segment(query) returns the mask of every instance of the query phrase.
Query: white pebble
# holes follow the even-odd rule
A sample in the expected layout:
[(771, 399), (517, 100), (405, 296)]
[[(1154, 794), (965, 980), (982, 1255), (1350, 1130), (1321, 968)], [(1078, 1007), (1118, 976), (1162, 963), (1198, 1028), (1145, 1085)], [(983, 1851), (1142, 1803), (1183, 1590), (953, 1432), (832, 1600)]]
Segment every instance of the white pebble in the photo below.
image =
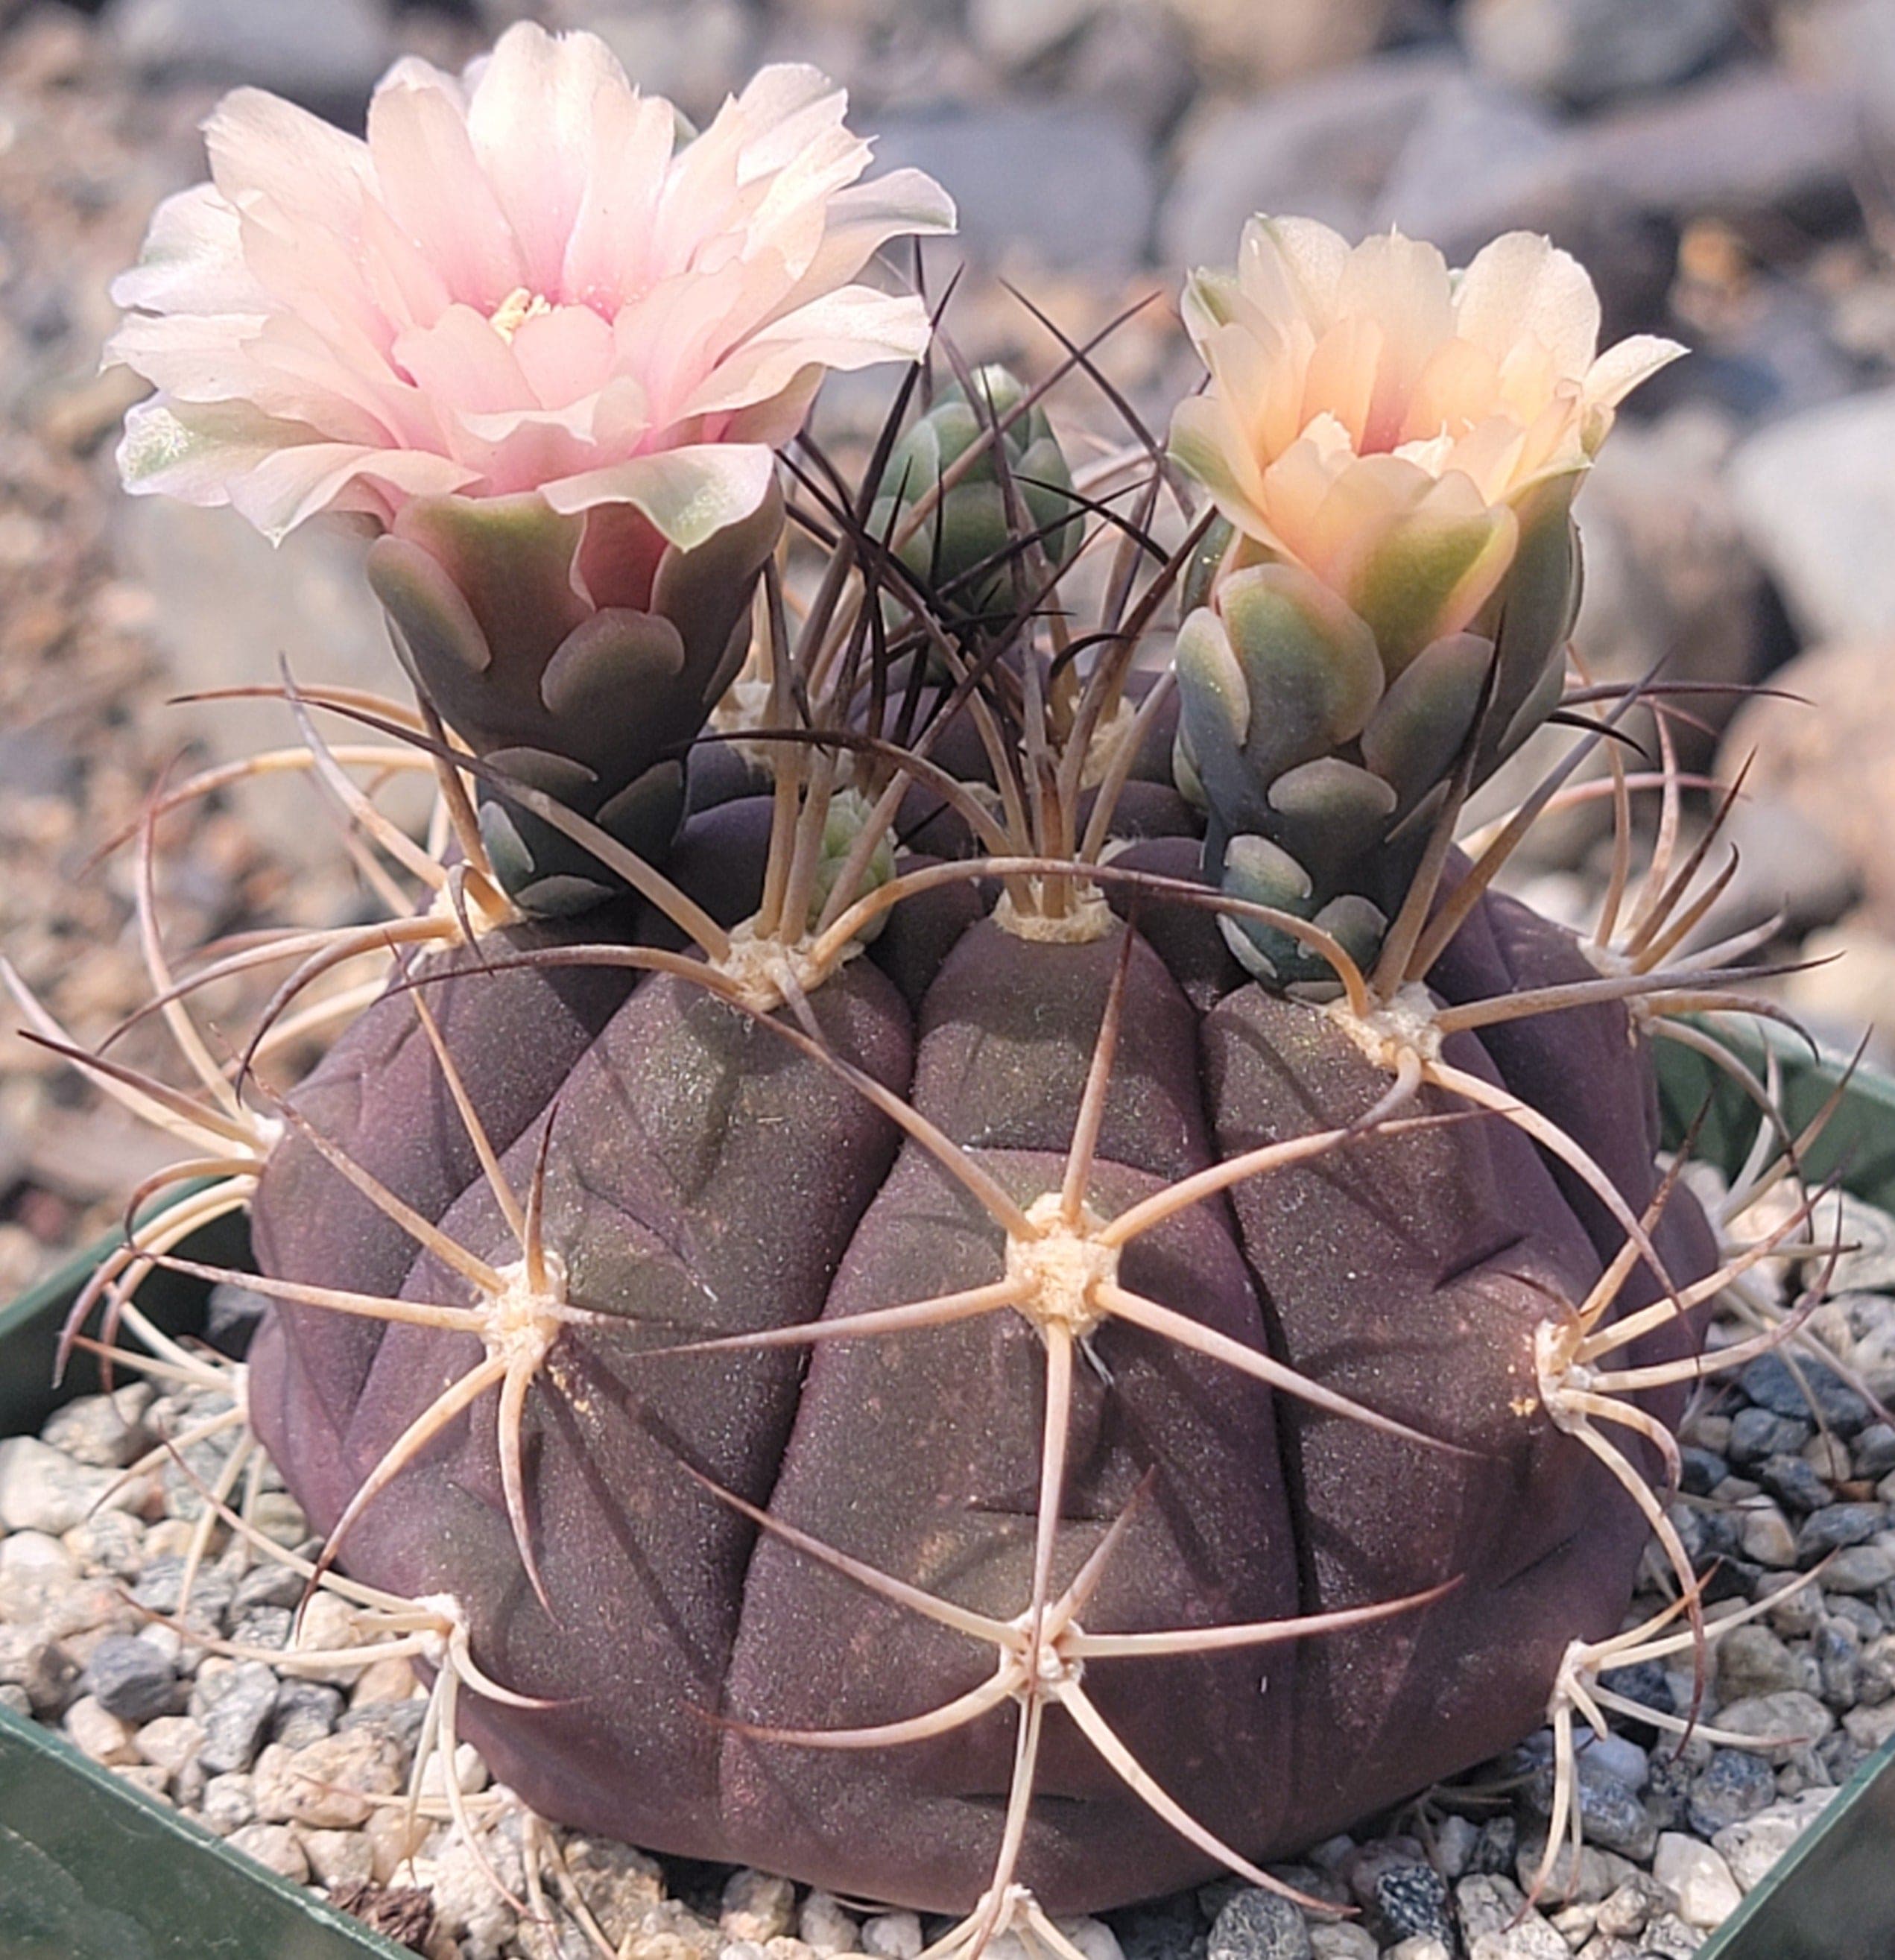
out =
[(130, 1725), (109, 1713), (94, 1697), (85, 1696), (75, 1701), (65, 1715), (65, 1727), (72, 1740), (85, 1755), (107, 1765), (129, 1764), (140, 1761)]
[(819, 1889), (812, 1892), (803, 1903), (798, 1923), (800, 1937), (816, 1955), (824, 1956), (855, 1952), (860, 1936), (857, 1923), (832, 1895)]
[(305, 1883), (309, 1877), (309, 1864), (303, 1848), (294, 1832), (286, 1825), (258, 1822), (245, 1825), (231, 1834), (227, 1841), (231, 1847), (294, 1883)]
[(866, 1921), (862, 1930), (862, 1951), (877, 1960), (917, 1960), (925, 1944), (920, 1917), (911, 1911), (901, 1911), (874, 1916)]
[(1743, 1896), (1725, 1859), (1713, 1847), (1680, 1832), (1664, 1832), (1658, 1837), (1653, 1864), (1653, 1876), (1676, 1898), (1680, 1917), (1688, 1924), (1707, 1930), (1716, 1928), (1736, 1910)]

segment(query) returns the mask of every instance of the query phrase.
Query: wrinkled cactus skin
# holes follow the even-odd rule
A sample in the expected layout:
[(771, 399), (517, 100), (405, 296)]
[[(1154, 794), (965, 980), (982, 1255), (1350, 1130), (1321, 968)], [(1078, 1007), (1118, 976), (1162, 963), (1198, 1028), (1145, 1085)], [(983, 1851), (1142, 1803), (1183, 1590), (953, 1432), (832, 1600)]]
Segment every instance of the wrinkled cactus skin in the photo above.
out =
[[(568, 1329), (529, 1395), (525, 1427), (533, 1538), (557, 1619), (535, 1599), (507, 1522), (491, 1421), (458, 1420), (359, 1518), (342, 1562), (374, 1585), (463, 1601), (482, 1667), (542, 1708), (463, 1699), (462, 1723), (500, 1777), (545, 1815), (672, 1853), (751, 1863), (849, 1895), (964, 1911), (987, 1882), (1013, 1755), (1013, 1707), (918, 1745), (826, 1752), (758, 1738), (739, 1725), (839, 1728), (908, 1718), (980, 1685), (993, 1656), (757, 1530), (712, 1484), (898, 1578), (1003, 1618), (1018, 1612), (1031, 1562), (1045, 1360), (1032, 1327), (1010, 1311), (891, 1338), (692, 1356), (653, 1353), (688, 1341), (900, 1304), (997, 1277), (1000, 1233), (938, 1164), (831, 1071), (685, 982), (591, 968), (485, 972), (465, 957), (429, 989), (447, 1039), (517, 1189), (529, 1182), (551, 1108), (545, 1217), (577, 1303), (623, 1316), (623, 1330)], [(1538, 1724), (1566, 1643), (1617, 1631), (1646, 1535), (1636, 1509), (1534, 1399), (1533, 1332), (1558, 1300), (1580, 1300), (1619, 1242), (1604, 1208), (1509, 1124), (1475, 1119), (1385, 1135), (1191, 1206), (1127, 1251), (1127, 1284), (1465, 1452), (1430, 1450), (1280, 1398), (1250, 1377), (1113, 1319), (1078, 1370), (1056, 1587), (1134, 1507), (1086, 1624), (1121, 1631), (1255, 1620), (1378, 1601), (1459, 1579), (1432, 1605), (1356, 1631), (1267, 1649), (1092, 1662), (1087, 1692), (1163, 1787), (1250, 1857), (1280, 1858), (1515, 1742)], [(1359, 1115), (1388, 1079), (1318, 1007), (1267, 994), (1237, 966), (1209, 915), (1139, 899), (1137, 920), (1088, 945), (1029, 944), (999, 930), (975, 887), (957, 885), (899, 907), (887, 932), (811, 998), (835, 1051), (906, 1098), (1022, 1202), (1057, 1186), (1124, 932), (1135, 932), (1093, 1200), (1107, 1214), (1232, 1153)], [(252, 1419), (316, 1526), (326, 1530), (393, 1438), (479, 1354), (472, 1336), (279, 1308), (253, 1350)], [(306, 1119), (466, 1248), (498, 1262), (511, 1242), (405, 996), (385, 997), (296, 1094)], [(1657, 1138), (1649, 1059), (1609, 1003), (1451, 1036), (1449, 1058), (1533, 1102), (1593, 1151), (1635, 1210), (1653, 1197)], [(1101, 1908), (1207, 1876), (1211, 1863), (1131, 1796), (1057, 1710), (1050, 1714), (1020, 1877), (1054, 1912)], [(255, 1208), (258, 1253), (274, 1275), (452, 1303), (462, 1284), (373, 1211), (293, 1127), (266, 1171)], [(1478, 905), (1433, 976), (1445, 998), (1481, 998), (1585, 970), (1570, 937), (1503, 898)], [(672, 871), (720, 918), (743, 917), (761, 882), (768, 809), (755, 797), (701, 810), (685, 824)], [(1686, 1198), (1666, 1210), (1661, 1248), (1680, 1284), (1715, 1263), (1707, 1228)], [(1157, 835), (1121, 861), (1173, 872), (1196, 865), (1197, 838)], [(1677, 1327), (1630, 1351), (1641, 1361), (1681, 1351)], [(1655, 1297), (1649, 1274), (1626, 1288), (1622, 1312)], [(657, 937), (627, 911), (619, 936)]]

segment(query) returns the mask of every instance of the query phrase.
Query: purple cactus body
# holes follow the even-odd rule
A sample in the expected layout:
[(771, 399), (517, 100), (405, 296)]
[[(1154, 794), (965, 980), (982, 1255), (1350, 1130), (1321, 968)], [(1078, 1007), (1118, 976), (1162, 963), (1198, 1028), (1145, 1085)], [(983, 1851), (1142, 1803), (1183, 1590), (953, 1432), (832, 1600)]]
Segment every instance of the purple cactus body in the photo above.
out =
[[(523, 1430), (531, 1538), (555, 1616), (538, 1601), (508, 1519), (493, 1421), (457, 1416), (354, 1521), (340, 1548), (346, 1569), (392, 1592), (461, 1601), (482, 1669), (540, 1707), (463, 1698), (462, 1728), (542, 1812), (672, 1852), (760, 1863), (847, 1894), (965, 1911), (984, 1885), (1001, 1828), (1019, 1717), (1010, 1702), (928, 1741), (868, 1750), (815, 1748), (758, 1732), (864, 1727), (915, 1718), (990, 1678), (994, 1656), (808, 1555), (787, 1532), (995, 1618), (1018, 1613), (1032, 1562), (1046, 1356), (1033, 1326), (1010, 1310), (892, 1336), (720, 1353), (666, 1353), (691, 1341), (853, 1315), (991, 1283), (1002, 1271), (1003, 1233), (940, 1163), (831, 1068), (680, 978), (584, 968), (459, 972), (426, 990), (510, 1181), (524, 1189), (545, 1146), (545, 1220), (577, 1305), (624, 1324), (568, 1328), (526, 1397)], [(1096, 1662), (1087, 1692), (1165, 1791), (1251, 1857), (1279, 1857), (1514, 1742), (1540, 1721), (1565, 1643), (1617, 1628), (1646, 1535), (1639, 1512), (1534, 1396), (1534, 1329), (1591, 1287), (1617, 1242), (1607, 1212), (1510, 1125), (1477, 1117), (1373, 1138), (1192, 1204), (1127, 1249), (1132, 1290), (1448, 1445), (1434, 1449), (1310, 1408), (1215, 1360), (1114, 1319), (1095, 1331), (1076, 1370), (1054, 1589), (1125, 1519), (1085, 1624), (1112, 1632), (1209, 1626), (1375, 1603), (1458, 1580), (1455, 1590), (1387, 1622), (1267, 1648)], [(1359, 1117), (1388, 1080), (1327, 1013), (1247, 982), (1207, 912), (1120, 889), (1137, 924), (1080, 946), (1028, 943), (1000, 929), (971, 881), (915, 898), (808, 1004), (828, 1046), (900, 1096), (1022, 1204), (1058, 1186), (1114, 975), (1124, 994), (1091, 1200), (1106, 1217), (1234, 1153)], [(254, 1350), (254, 1420), (295, 1491), (326, 1527), (407, 1426), (481, 1357), (472, 1335), (279, 1307)], [(501, 1265), (511, 1242), (405, 995), (386, 997), (297, 1093), (304, 1118), (475, 1255)], [(1142, 1803), (1057, 1710), (1047, 1728), (1019, 1876), (1053, 1911), (1101, 1908), (1201, 1877), (1213, 1863)], [(1448, 1058), (1543, 1108), (1595, 1153), (1634, 1208), (1655, 1189), (1647, 1058), (1610, 1003), (1452, 1037)], [(293, 1129), (256, 1196), (257, 1248), (269, 1273), (451, 1305), (466, 1286), (378, 1214)], [(1487, 899), (1440, 963), (1440, 991), (1472, 1000), (1558, 978), (1584, 959), (1567, 935)], [(687, 823), (670, 871), (720, 918), (742, 916), (761, 884), (767, 814), (751, 799), (703, 810)], [(1667, 1210), (1662, 1249), (1680, 1284), (1715, 1262), (1688, 1199)], [(1155, 836), (1118, 861), (1169, 875), (1194, 870), (1196, 839)], [(1636, 1353), (1674, 1353), (1691, 1337), (1676, 1328)]]

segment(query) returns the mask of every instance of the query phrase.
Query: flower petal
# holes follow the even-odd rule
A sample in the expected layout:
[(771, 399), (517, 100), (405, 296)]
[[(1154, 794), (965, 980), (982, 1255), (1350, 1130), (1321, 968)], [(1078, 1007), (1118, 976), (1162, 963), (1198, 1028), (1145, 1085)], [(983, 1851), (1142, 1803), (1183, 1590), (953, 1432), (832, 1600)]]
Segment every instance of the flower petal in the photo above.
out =
[(1661, 336), (1638, 334), (1619, 342), (1600, 355), (1584, 376), (1584, 393), (1588, 408), (1614, 409), (1647, 379), (1690, 351), (1680, 343)]
[(669, 542), (686, 551), (755, 511), (766, 498), (774, 479), (775, 460), (772, 450), (761, 445), (702, 444), (659, 452), (545, 484), (542, 492), (552, 509), (562, 514), (574, 514), (606, 504), (627, 503), (641, 510)]
[(409, 498), (450, 494), (477, 480), (473, 473), (444, 457), (413, 451), (389, 450), (358, 445), (314, 443), (275, 450), (230, 485), (230, 503), (275, 544), (314, 514), (337, 508), (369, 509), (386, 518), (394, 506)]
[(1516, 231), (1494, 240), (1480, 250), (1462, 275), (1455, 295), (1455, 313), (1458, 335), (1502, 360), (1528, 336), (1546, 350), (1561, 377), (1575, 380), (1585, 377), (1595, 356), (1601, 318), (1598, 297), (1590, 277), (1576, 259), (1539, 234)]
[(165, 199), (154, 212), (138, 264), (112, 282), (111, 297), (120, 308), (253, 314), (265, 305), (265, 297), (243, 259), (239, 215), (212, 183), (202, 183)]
[(367, 145), (292, 104), (255, 88), (240, 88), (223, 97), (204, 126), (213, 182), (226, 201), (240, 212), (267, 205), (277, 223), (351, 235), (371, 180)]
[(566, 250), (588, 189), (617, 133), (603, 124), (598, 111), (608, 97), (628, 103), (632, 92), (623, 68), (606, 43), (593, 34), (551, 35), (534, 22), (520, 22), (502, 35), (471, 91), (466, 122), (472, 151), (519, 246), (523, 266), (522, 282), (534, 292), (552, 296), (559, 289)]
[(417, 81), (379, 89), (369, 108), (368, 138), (380, 197), (396, 224), (416, 241), (441, 275), (454, 298), (489, 314), (525, 282), (525, 262), (514, 234), (477, 159), (461, 110), (444, 90)]
[(724, 359), (680, 411), (685, 415), (701, 415), (753, 406), (778, 394), (805, 368), (813, 364), (845, 371), (890, 359), (915, 361), (925, 352), (931, 335), (931, 320), (918, 297), (891, 295), (857, 285), (825, 295), (765, 327)]

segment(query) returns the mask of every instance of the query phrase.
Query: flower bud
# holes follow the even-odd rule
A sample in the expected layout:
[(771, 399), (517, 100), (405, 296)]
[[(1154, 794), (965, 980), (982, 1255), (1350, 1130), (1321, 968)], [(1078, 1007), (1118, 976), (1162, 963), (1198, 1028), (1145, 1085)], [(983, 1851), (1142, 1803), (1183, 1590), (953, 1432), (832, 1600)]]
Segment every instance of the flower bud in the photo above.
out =
[[(988, 447), (945, 492), (898, 548), (900, 559), (930, 590), (947, 616), (968, 621), (1010, 614), (1022, 599), (1032, 600), (1042, 582), (1019, 549), (1023, 536), (1036, 534), (1050, 572), (1065, 565), (1078, 547), (1081, 530), (1069, 467), (1046, 416), (1037, 404), (1010, 423)], [(878, 541), (898, 534), (912, 513), (984, 431), (1017, 407), (1026, 390), (1019, 379), (996, 364), (975, 371), (973, 401), (959, 383), (949, 385), (894, 447), (884, 470), (869, 520), (869, 531)], [(1016, 504), (1011, 514), (1002, 460)]]
[(1558, 703), (1580, 578), (1572, 501), (1623, 397), (1681, 348), (1647, 336), (1598, 355), (1599, 303), (1584, 269), (1544, 239), (1517, 233), (1496, 240), (1456, 275), (1433, 248), (1391, 233), (1353, 247), (1319, 224), (1258, 218), (1246, 227), (1235, 272), (1194, 274), (1184, 291), (1184, 317), (1211, 378), (1174, 416), (1172, 455), (1208, 492), (1217, 514), (1184, 578), (1188, 616), (1178, 641), (1180, 788), (1210, 810), (1207, 868), (1221, 875), (1229, 839), (1248, 838), (1242, 881), (1289, 887), (1283, 866), (1254, 848), (1265, 840), (1308, 881), (1296, 908), (1312, 918), (1346, 895), (1391, 915), (1426, 839), (1426, 810), (1464, 762), (1477, 784), (1520, 746)]
[[(644, 857), (664, 854), (683, 810), (685, 756), (748, 649), (751, 595), (782, 525), (781, 502), (773, 488), (758, 510), (688, 550), (669, 544), (631, 510), (562, 517), (533, 494), (498, 498), (414, 499), (368, 552), (369, 579), (387, 612), (397, 651), (421, 693), (473, 752), (508, 775), (551, 795)], [(482, 832), (502, 882), (524, 908), (548, 915), (582, 910), (618, 889), (612, 874), (580, 846), (487, 783), (479, 789)]]

